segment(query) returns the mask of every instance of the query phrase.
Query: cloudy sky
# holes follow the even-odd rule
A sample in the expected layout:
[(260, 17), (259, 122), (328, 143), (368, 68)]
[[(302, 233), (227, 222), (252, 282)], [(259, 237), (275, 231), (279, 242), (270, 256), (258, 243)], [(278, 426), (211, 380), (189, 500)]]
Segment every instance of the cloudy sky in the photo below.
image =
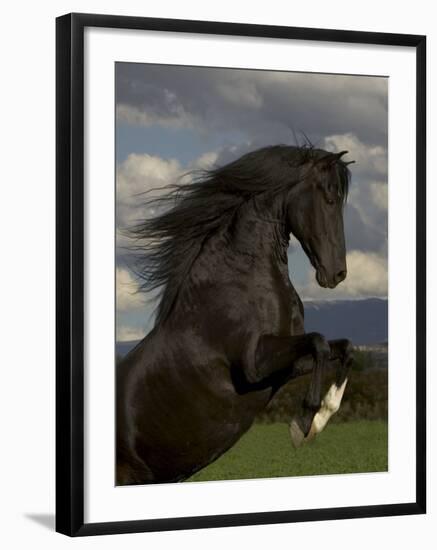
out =
[(290, 277), (302, 298), (308, 300), (356, 299), (374, 296), (387, 297), (387, 127), (388, 115), (387, 94), (388, 80), (381, 77), (335, 75), (118, 63), (116, 67), (117, 307), (117, 341), (140, 339), (153, 325), (152, 311), (155, 305), (149, 296), (136, 294), (137, 284), (129, 267), (131, 263), (125, 248), (128, 243), (119, 230), (132, 224), (148, 215), (138, 198), (139, 193), (171, 183), (188, 170), (224, 164), (253, 149), (278, 143), (295, 144), (295, 136), (302, 143), (304, 133), (318, 147), (331, 151), (349, 150), (344, 159), (357, 161), (351, 166), (352, 182), (345, 214), (348, 278), (334, 290), (320, 288), (315, 281), (315, 273), (298, 242), (292, 239), (289, 252)]

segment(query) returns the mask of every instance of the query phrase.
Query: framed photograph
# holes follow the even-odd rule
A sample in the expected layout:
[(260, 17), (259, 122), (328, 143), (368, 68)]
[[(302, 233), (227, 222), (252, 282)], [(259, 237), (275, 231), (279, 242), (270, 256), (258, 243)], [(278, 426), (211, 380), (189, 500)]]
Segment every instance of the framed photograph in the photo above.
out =
[(425, 513), (425, 158), (425, 36), (82, 14), (68, 14), (57, 19), (57, 383), (57, 531), (72, 536), (262, 524)]

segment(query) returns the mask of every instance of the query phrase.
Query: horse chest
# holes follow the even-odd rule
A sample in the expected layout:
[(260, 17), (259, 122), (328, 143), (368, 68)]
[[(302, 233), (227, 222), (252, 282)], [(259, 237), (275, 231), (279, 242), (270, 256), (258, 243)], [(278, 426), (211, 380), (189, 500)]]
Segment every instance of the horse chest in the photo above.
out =
[(262, 319), (262, 330), (264, 333), (283, 334), (300, 334), (304, 333), (304, 312), (302, 303), (296, 291), (287, 277), (281, 277), (280, 282), (276, 281), (267, 287), (260, 290), (257, 294), (257, 307), (260, 319)]

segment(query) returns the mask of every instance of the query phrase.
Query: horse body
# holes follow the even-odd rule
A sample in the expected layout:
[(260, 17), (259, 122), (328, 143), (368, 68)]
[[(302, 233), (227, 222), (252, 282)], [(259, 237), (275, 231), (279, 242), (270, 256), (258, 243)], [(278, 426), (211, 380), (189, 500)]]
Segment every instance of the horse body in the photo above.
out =
[[(218, 227), (204, 235), (186, 267), (169, 314), (158, 320), (154, 330), (128, 354), (119, 367), (117, 382), (117, 484), (181, 481), (209, 464), (234, 445), (251, 426), (257, 414), (264, 409), (279, 387), (295, 376), (315, 370), (318, 361), (325, 351), (317, 336), (305, 335), (302, 303), (288, 276), (287, 253), (290, 225), (282, 194), (257, 194), (241, 202)], [(316, 394), (315, 405), (297, 430), (307, 435), (321, 402)], [(320, 392), (320, 383), (314, 383), (311, 392)], [(338, 358), (333, 346), (330, 352), (333, 360)]]

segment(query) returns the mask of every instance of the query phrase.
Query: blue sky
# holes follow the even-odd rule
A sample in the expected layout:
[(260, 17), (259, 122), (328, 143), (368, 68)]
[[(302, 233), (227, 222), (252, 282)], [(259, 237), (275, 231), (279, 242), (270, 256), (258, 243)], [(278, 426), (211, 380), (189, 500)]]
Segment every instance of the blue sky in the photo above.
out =
[(131, 153), (155, 155), (165, 158), (176, 158), (182, 163), (187, 165), (205, 153), (231, 146), (244, 140), (245, 135), (237, 130), (227, 132), (223, 131), (203, 135), (193, 129), (181, 128), (166, 128), (156, 124), (149, 126), (138, 126), (122, 122), (117, 124), (116, 133), (117, 145), (116, 149), (117, 155), (117, 164), (122, 163)]
[[(357, 161), (352, 167), (352, 186), (345, 214), (345, 226), (348, 255), (348, 279), (334, 290), (321, 289), (314, 281), (314, 272), (300, 246), (293, 237), (290, 242), (289, 267), (291, 280), (303, 298), (320, 300), (344, 298), (354, 299), (387, 295), (387, 82), (385, 78), (201, 68), (118, 63), (116, 67), (116, 101), (117, 229), (128, 227), (148, 214), (138, 200), (138, 193), (170, 183), (186, 171), (195, 168), (224, 164), (250, 150), (277, 143), (294, 143), (293, 131), (303, 140), (303, 132), (320, 147), (330, 151), (349, 150), (349, 158)], [(149, 297), (136, 293), (137, 283), (132, 272), (125, 237), (117, 232), (117, 340), (128, 340), (141, 338), (152, 326), (152, 304), (146, 302)]]

